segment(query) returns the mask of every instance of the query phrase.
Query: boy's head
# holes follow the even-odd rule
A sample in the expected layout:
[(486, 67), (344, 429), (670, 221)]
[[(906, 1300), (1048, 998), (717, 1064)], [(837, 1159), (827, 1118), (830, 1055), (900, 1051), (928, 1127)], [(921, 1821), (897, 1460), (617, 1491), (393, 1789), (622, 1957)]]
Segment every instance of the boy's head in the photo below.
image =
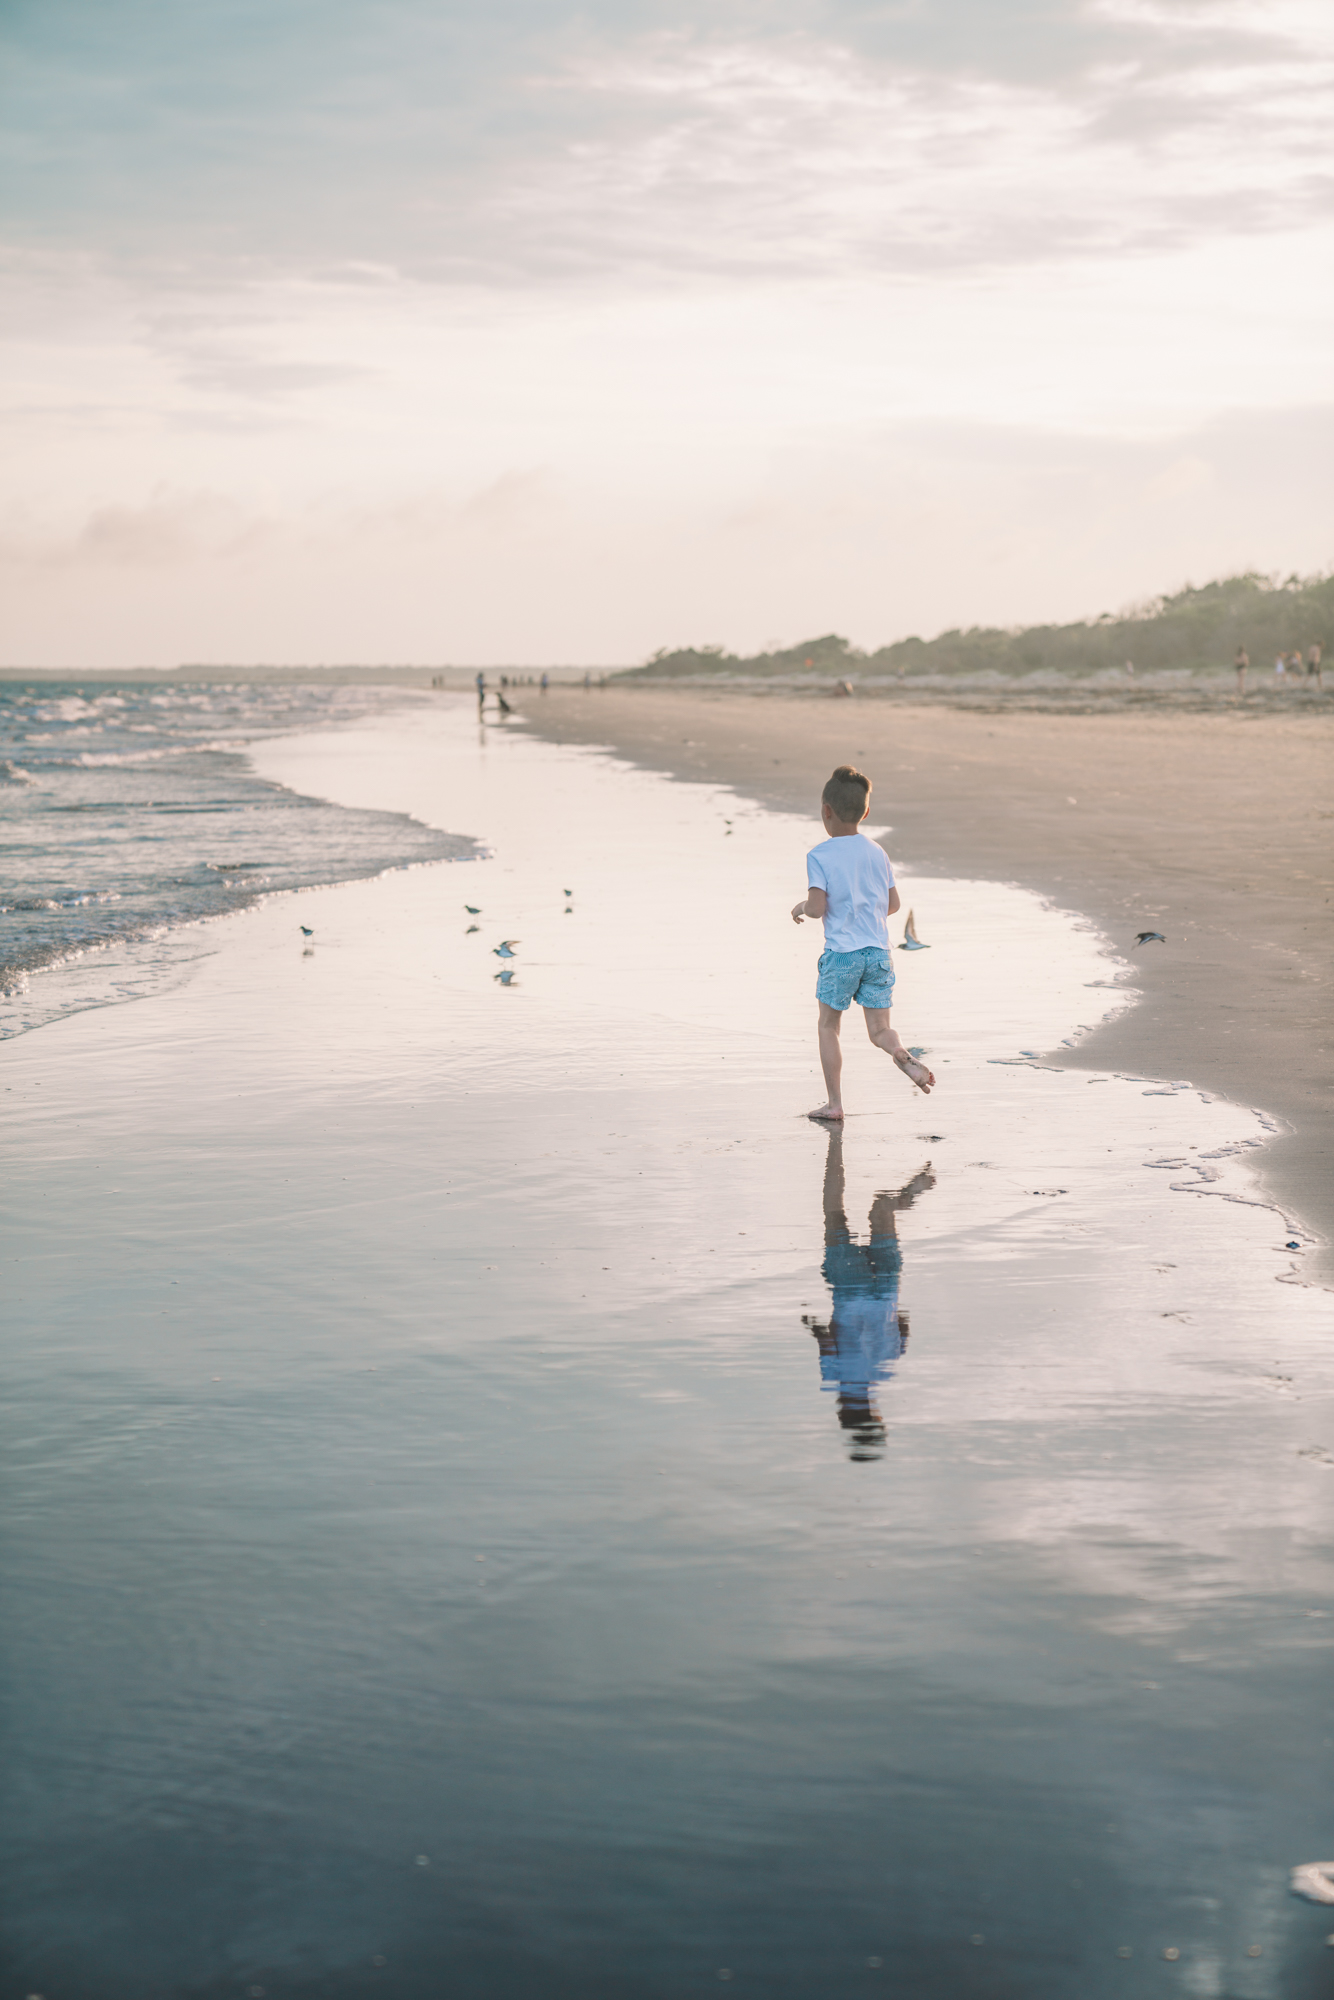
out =
[(865, 818), (869, 809), (870, 779), (849, 765), (837, 767), (823, 788), (822, 805), (828, 815), (845, 826), (856, 826)]

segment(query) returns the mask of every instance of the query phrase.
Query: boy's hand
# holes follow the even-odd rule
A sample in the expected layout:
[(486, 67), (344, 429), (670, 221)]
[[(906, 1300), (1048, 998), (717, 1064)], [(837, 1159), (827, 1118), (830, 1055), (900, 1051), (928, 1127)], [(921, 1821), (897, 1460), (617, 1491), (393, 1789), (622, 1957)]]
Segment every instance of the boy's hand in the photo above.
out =
[(807, 912), (806, 900), (804, 899), (792, 907), (791, 916), (795, 924), (800, 925)]

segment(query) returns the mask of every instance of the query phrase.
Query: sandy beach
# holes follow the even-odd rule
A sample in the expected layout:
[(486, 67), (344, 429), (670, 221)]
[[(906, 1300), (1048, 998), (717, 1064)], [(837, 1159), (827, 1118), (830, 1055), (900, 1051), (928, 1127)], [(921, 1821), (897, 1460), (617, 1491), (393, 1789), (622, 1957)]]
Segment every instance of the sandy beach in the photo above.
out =
[[(1069, 1060), (1071, 1031), (1126, 1009), (1128, 957), (1094, 922), (928, 854), (900, 865), (934, 948), (899, 960), (896, 1014), (942, 1077), (928, 1100), (850, 1033), (844, 1135), (804, 1117), (819, 1092), (809, 1001), (819, 934), (786, 921), (811, 822), (731, 788), (476, 722), (471, 702), (452, 698), (255, 746), (254, 780), (350, 810), (403, 813), (458, 840), (457, 858), (263, 900), (196, 930), (203, 951), (139, 997), (50, 1020), (0, 1049), (15, 1174), (5, 1194), (7, 1298), (0, 1389), (9, 1524), (0, 1557), (9, 1740), (0, 1967), (13, 1990), (60, 2000), (439, 2000), (684, 2000), (729, 1984), (781, 2000), (911, 1991), (927, 2000), (1116, 2000), (1159, 1971), (1169, 1992), (1314, 2000), (1326, 1984), (1328, 1913), (1291, 1896), (1288, 1871), (1331, 1850), (1325, 1726), (1334, 1383), (1329, 1304), (1267, 1203), (1268, 1119), (1224, 1093)], [(593, 698), (547, 712), (591, 733), (616, 712)]]
[[(888, 845), (919, 872), (1023, 883), (1061, 907), (1085, 912), (1128, 952), (1141, 929), (1161, 930), (1169, 941), (1132, 952), (1142, 1003), (1060, 1054), (1063, 1062), (1185, 1079), (1276, 1115), (1285, 1128), (1264, 1156), (1275, 1199), (1303, 1216), (1328, 1241), (1334, 1230), (1334, 1040), (1330, 998), (1334, 959), (1333, 716), (1304, 712), (1155, 714), (1145, 708), (1099, 715), (985, 712), (941, 706), (622, 686), (584, 693), (561, 687), (541, 701), (524, 689), (516, 699), (533, 726), (554, 741), (601, 742), (648, 768), (734, 785), (756, 799), (809, 816), (834, 763), (852, 760), (876, 780), (873, 817), (894, 827)], [(1328, 1284), (1334, 1275), (1328, 1250), (1311, 1268)]]

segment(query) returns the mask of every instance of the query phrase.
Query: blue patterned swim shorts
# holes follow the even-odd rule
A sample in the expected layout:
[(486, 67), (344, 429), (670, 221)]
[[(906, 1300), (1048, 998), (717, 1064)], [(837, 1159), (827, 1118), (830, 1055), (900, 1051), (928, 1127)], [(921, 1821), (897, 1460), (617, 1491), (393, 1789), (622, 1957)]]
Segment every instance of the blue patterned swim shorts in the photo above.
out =
[(816, 999), (841, 1012), (854, 1003), (869, 1009), (889, 1009), (892, 1005), (892, 990), (895, 978), (889, 950), (869, 947), (850, 952), (824, 951), (819, 958)]

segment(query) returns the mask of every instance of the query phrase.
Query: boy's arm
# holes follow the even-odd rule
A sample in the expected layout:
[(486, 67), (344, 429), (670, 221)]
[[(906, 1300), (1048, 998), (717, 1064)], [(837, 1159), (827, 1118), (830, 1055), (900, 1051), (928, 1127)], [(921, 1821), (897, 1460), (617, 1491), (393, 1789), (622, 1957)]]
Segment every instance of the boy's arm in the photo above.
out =
[(813, 919), (823, 919), (827, 910), (827, 892), (822, 888), (810, 887), (804, 900), (794, 905), (791, 914), (793, 921), (799, 925), (806, 916)]
[(898, 912), (901, 907), (901, 899), (896, 885), (891, 884), (888, 894), (887, 914), (891, 916)]

